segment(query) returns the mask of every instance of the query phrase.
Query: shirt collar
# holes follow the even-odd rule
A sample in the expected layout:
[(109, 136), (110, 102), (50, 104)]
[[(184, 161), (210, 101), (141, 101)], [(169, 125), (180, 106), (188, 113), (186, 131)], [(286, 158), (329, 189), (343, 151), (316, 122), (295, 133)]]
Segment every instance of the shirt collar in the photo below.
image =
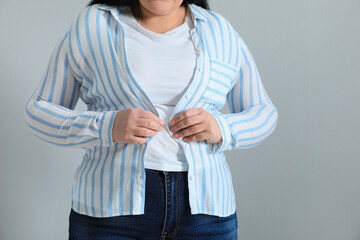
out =
[[(208, 20), (201, 14), (201, 10), (202, 8), (194, 4), (189, 4), (191, 12), (192, 18), (193, 20), (198, 19), (204, 21)], [(109, 11), (111, 12), (117, 8), (117, 6), (110, 6), (105, 4), (101, 4), (98, 8), (104, 10)]]

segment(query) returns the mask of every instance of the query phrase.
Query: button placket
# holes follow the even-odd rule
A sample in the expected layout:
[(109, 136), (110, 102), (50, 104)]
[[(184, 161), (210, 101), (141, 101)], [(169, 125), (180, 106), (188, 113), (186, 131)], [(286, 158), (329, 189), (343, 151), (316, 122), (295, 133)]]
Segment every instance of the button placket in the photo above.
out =
[[(182, 104), (182, 99), (189, 100), (194, 94), (194, 88), (190, 87), (199, 81), (198, 78), (199, 78), (195, 71), (195, 74), (186, 91), (186, 95), (180, 99), (180, 101), (174, 108), (169, 117), (169, 119), (172, 119), (174, 116), (178, 108), (183, 107)], [(194, 28), (190, 30), (190, 34), (194, 47), (197, 46), (201, 47), (200, 44), (200, 42), (197, 36), (196, 27), (194, 27)], [(196, 54), (196, 66), (199, 66), (201, 63), (202, 65), (202, 58), (201, 54)], [(196, 67), (195, 70), (196, 72)]]

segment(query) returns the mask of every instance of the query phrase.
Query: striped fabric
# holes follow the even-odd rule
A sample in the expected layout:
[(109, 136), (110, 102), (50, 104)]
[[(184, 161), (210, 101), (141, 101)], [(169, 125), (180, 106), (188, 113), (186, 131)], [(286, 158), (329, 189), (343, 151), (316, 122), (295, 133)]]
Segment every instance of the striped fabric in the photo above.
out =
[[(95, 4), (83, 9), (72, 23), (69, 29), (58, 42), (53, 52), (46, 70), (34, 93), (25, 105), (25, 118), (27, 126), (33, 134), (47, 142), (69, 148), (81, 148), (85, 150), (83, 159), (75, 174), (71, 193), (72, 199), (72, 208), (79, 213), (95, 217), (104, 217), (140, 214), (144, 213), (146, 175), (143, 162), (147, 146), (152, 137), (148, 138), (145, 144), (133, 144), (113, 142), (111, 133), (116, 111), (124, 109), (137, 108), (150, 111), (159, 116), (151, 101), (133, 76), (127, 62), (124, 33), (119, 16), (122, 7), (112, 7), (102, 4)], [(195, 27), (190, 33), (197, 56), (197, 67), (192, 81), (171, 114), (169, 119), (189, 108), (204, 108), (215, 117), (222, 131), (222, 141), (214, 144), (206, 141), (186, 142), (177, 139), (182, 147), (189, 165), (188, 180), (189, 186), (189, 201), (192, 215), (200, 213), (225, 217), (234, 213), (236, 208), (234, 190), (230, 170), (223, 151), (253, 147), (260, 143), (272, 133), (276, 127), (278, 115), (276, 109), (266, 93), (253, 58), (246, 44), (225, 18), (220, 14), (189, 4)], [(79, 97), (87, 106), (87, 111), (74, 111)], [(227, 100), (231, 113), (225, 115), (219, 111)]]

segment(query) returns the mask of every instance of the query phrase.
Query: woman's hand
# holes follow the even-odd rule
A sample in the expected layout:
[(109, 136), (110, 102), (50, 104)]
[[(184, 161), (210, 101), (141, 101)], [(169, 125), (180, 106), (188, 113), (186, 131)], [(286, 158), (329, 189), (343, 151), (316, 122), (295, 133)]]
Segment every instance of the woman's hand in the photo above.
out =
[(163, 120), (151, 112), (141, 109), (135, 109), (133, 108), (131, 109), (120, 110), (116, 113), (112, 130), (112, 137), (114, 142), (122, 142), (134, 144), (141, 144), (146, 142), (148, 136), (155, 136), (161, 129), (164, 124)]
[(192, 108), (186, 110), (179, 114), (174, 117), (170, 122), (171, 127), (169, 131), (176, 132), (176, 133), (172, 135), (174, 138), (178, 138), (183, 137), (183, 141), (187, 142), (194, 141), (206, 140), (211, 143), (216, 143), (222, 140), (222, 135), (221, 130), (214, 116), (204, 109), (202, 108)]

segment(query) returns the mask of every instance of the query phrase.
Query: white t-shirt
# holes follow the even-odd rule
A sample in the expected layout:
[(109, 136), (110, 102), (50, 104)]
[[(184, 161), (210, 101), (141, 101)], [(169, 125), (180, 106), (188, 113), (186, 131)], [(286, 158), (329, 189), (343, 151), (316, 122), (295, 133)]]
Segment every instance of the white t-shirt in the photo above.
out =
[[(125, 48), (128, 59), (129, 68), (135, 79), (142, 88), (159, 113), (161, 119), (168, 121), (169, 116), (177, 103), (185, 92), (193, 77), (196, 65), (196, 55), (194, 45), (191, 38), (190, 31), (194, 27), (189, 9), (187, 12), (184, 23), (162, 34), (156, 33), (149, 30), (140, 25), (132, 14), (130, 7), (123, 7), (119, 19), (124, 23), (125, 41)], [(172, 139), (169, 133), (163, 127), (149, 143), (144, 156), (144, 167), (158, 170), (169, 171), (188, 171), (188, 165), (183, 151), (179, 143)]]

